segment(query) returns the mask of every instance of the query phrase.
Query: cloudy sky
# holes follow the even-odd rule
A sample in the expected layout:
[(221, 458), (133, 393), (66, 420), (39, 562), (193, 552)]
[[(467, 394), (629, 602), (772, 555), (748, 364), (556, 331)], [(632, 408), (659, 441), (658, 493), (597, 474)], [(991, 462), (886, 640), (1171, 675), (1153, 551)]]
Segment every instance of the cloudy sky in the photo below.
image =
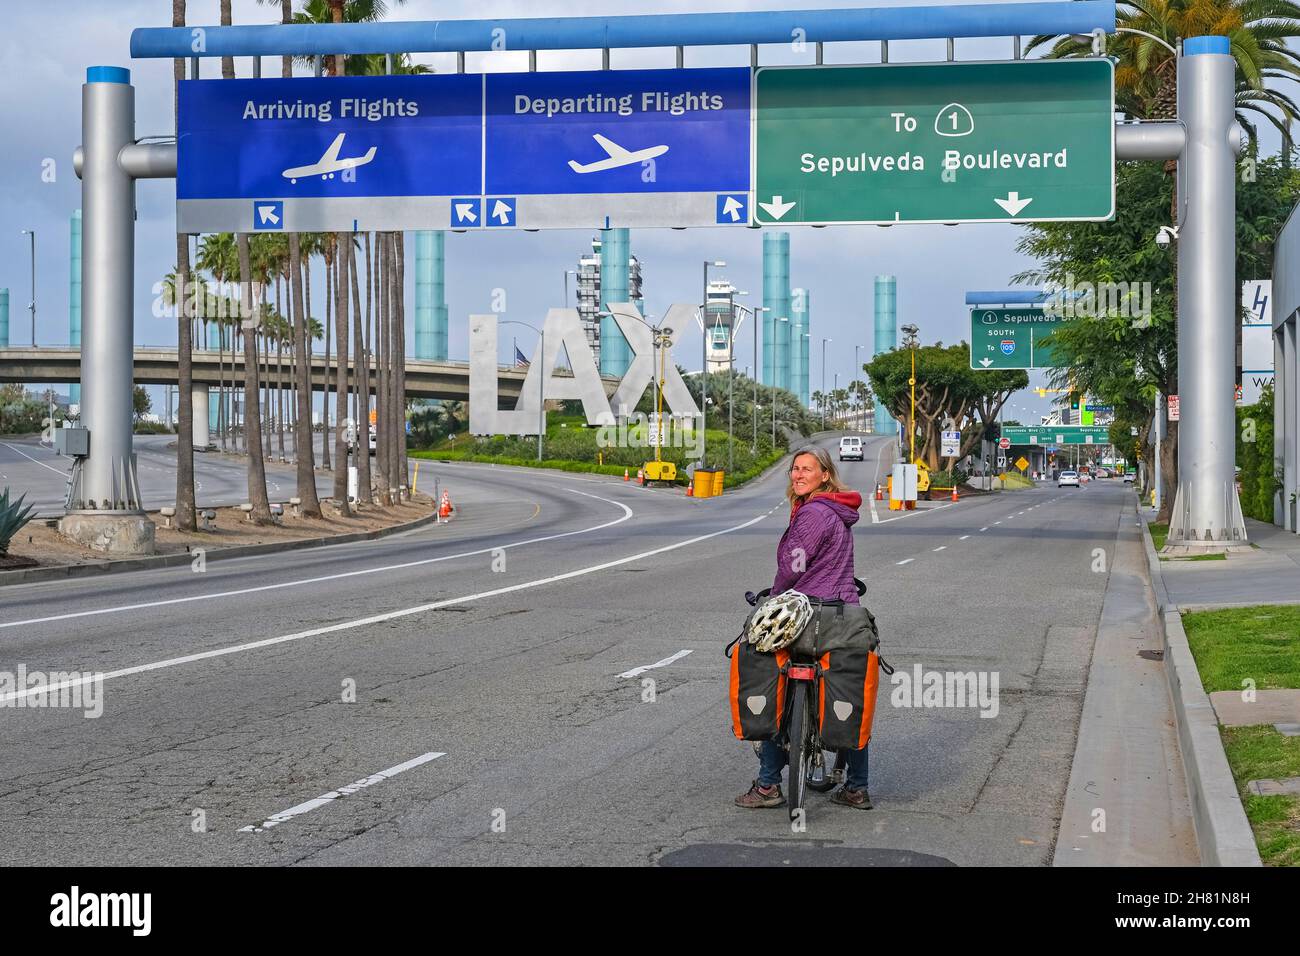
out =
[[(0, 167), (0, 287), (10, 288), (11, 344), (29, 344), (29, 248), (23, 229), (36, 229), (38, 343), (65, 344), (68, 340), (69, 215), (80, 205), (80, 185), (70, 159), (80, 140), (80, 91), (87, 65), (128, 66), (137, 92), (137, 135), (173, 132), (171, 61), (130, 59), (129, 36), (135, 26), (170, 26), (171, 0), (50, 0), (39, 4), (5, 3), (5, 29), (0, 35), (0, 109), (5, 131)], [(1009, 225), (917, 226), (854, 226), (791, 229), (791, 284), (810, 289), (812, 334), (832, 339), (825, 380), (838, 372), (842, 383), (852, 374), (854, 344), (872, 348), (872, 283), (878, 273), (897, 276), (899, 321), (919, 324), (924, 341), (956, 342), (966, 336), (965, 291), (1006, 287), (1013, 274), (1031, 264), (1014, 250), (1020, 229)], [(487, 310), (493, 288), (506, 288), (510, 316), (536, 322), (563, 297), (563, 274), (590, 245), (590, 231), (561, 231), (544, 233), (448, 234), (446, 245), (451, 358), (466, 357), (468, 314)], [(642, 260), (647, 311), (661, 315), (672, 302), (699, 302), (702, 259), (724, 259), (726, 277), (751, 293), (750, 304), (761, 304), (761, 235), (758, 230), (634, 230), (631, 250)], [(402, 5), (390, 0), (390, 19), (485, 18), (548, 15), (602, 15), (861, 6), (848, 0), (640, 0), (410, 0)], [(135, 339), (138, 344), (175, 343), (175, 323), (151, 314), (152, 286), (174, 267), (174, 183), (149, 180), (138, 187)], [(673, 49), (613, 50), (612, 68), (673, 67)], [(688, 48), (687, 66), (746, 65), (747, 48)], [(892, 42), (891, 62), (938, 60), (945, 56), (943, 41)], [(957, 41), (957, 59), (1010, 59), (1010, 39)], [(541, 70), (599, 68), (599, 51), (540, 53)], [(468, 54), (467, 71), (526, 70), (526, 53)], [(878, 63), (879, 44), (827, 44), (827, 63)], [(268, 23), (278, 18), (278, 7), (234, 0), (235, 23)], [(189, 0), (188, 23), (209, 26), (218, 20), (218, 0)], [(786, 47), (762, 47), (762, 64), (811, 62), (811, 50), (799, 56)], [(453, 55), (417, 55), (438, 72), (455, 71)], [(1049, 402), (1023, 392), (1017, 401), (1024, 408), (1045, 409)], [(678, 358), (688, 368), (699, 351), (687, 339)], [(813, 347), (812, 388), (821, 385), (820, 349)], [(219, 76), (219, 60), (207, 59), (202, 68), (204, 76)], [(752, 354), (747, 329), (736, 345), (741, 356)], [(238, 76), (252, 75), (247, 58), (236, 61)], [(41, 177), (53, 159), (54, 182)]]

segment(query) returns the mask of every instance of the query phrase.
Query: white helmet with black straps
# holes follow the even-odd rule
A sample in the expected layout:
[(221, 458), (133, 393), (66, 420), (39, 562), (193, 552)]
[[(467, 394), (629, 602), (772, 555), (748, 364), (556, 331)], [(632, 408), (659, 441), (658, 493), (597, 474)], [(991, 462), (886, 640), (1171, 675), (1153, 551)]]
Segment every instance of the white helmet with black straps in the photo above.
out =
[(811, 604), (805, 595), (795, 590), (788, 590), (768, 600), (755, 611), (750, 621), (747, 637), (749, 642), (760, 652), (771, 652), (788, 646), (795, 641), (812, 616)]

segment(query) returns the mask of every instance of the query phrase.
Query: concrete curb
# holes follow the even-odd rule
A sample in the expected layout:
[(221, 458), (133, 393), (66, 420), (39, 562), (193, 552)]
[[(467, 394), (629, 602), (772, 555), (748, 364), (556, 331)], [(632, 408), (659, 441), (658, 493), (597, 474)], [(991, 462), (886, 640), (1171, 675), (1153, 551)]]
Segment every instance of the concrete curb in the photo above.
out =
[(1191, 653), (1179, 608), (1169, 602), (1150, 531), (1139, 515), (1152, 583), (1157, 597), (1166, 675), (1177, 727), (1197, 841), (1203, 866), (1263, 866), (1255, 840), (1233, 779), (1220, 736), (1218, 722)]
[[(133, 571), (164, 568), (190, 564), (194, 553), (185, 553), (93, 562), (88, 564), (33, 568), (0, 572), (0, 587), (52, 580), (59, 580)], [(420, 528), (438, 520), (436, 512), (403, 524), (367, 532), (354, 532), (342, 535), (205, 550), (205, 561), (213, 561), (381, 539), (395, 534)]]

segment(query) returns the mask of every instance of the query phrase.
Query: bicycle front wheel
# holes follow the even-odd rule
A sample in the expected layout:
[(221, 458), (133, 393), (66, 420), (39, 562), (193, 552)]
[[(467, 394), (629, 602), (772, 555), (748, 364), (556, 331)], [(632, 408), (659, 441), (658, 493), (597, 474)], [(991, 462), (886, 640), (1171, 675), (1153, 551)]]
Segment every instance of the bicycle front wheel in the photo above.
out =
[(810, 754), (807, 737), (807, 684), (803, 681), (792, 681), (793, 687), (789, 726), (789, 810), (791, 820), (795, 819), (798, 812), (803, 808), (806, 790), (806, 779)]

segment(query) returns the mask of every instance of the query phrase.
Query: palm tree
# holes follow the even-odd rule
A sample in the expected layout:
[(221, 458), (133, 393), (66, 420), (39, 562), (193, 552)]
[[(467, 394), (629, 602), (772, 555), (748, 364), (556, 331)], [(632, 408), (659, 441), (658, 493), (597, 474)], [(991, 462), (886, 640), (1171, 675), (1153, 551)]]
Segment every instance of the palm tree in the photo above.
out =
[(349, 264), (353, 250), (353, 238), (344, 233), (339, 233), (336, 251), (335, 278), (333, 292), (337, 348), (337, 369), (335, 381), (336, 406), (335, 462), (333, 495), (342, 513), (350, 515), (347, 492), (348, 488), (347, 447), (345, 424), (348, 402), (348, 286)]
[(243, 321), (244, 380), (245, 384), (244, 411), (245, 447), (248, 458), (248, 484), (249, 500), (252, 506), (251, 519), (257, 524), (268, 524), (272, 522), (266, 485), (265, 465), (262, 455), (262, 442), (261, 415), (258, 407), (259, 391), (256, 333), (263, 311), (254, 304), (253, 297), (254, 275), (251, 262), (249, 236), (245, 233), (238, 233), (236, 239), (242, 302), (241, 315), (251, 317)]
[(226, 406), (224, 380), (224, 353), (227, 318), (238, 314), (238, 310), (226, 307), (225, 291), (221, 288), (238, 270), (237, 254), (233, 233), (205, 235), (200, 243), (197, 264), (199, 268), (206, 270), (217, 284), (222, 296), (217, 312), (219, 362), (218, 411), (218, 424), (223, 450), (226, 446)]
[[(192, 394), (193, 380), (190, 314), (185, 305), (185, 288), (190, 272), (188, 235), (178, 232), (176, 236), (178, 289), (176, 299), (179, 304), (177, 312), (178, 350), (178, 407), (177, 464), (175, 505), (177, 528), (184, 531), (196, 530), (193, 446), (192, 431)], [(174, 117), (178, 117), (178, 85), (185, 77), (185, 60), (177, 57), (173, 65), (174, 86), (173, 93)], [(186, 0), (172, 0), (172, 23), (174, 27), (184, 27), (186, 19)]]
[[(358, 469), (357, 504), (371, 504), (371, 477), (368, 446), (369, 410), (369, 363), (363, 340), (363, 321), (357, 263), (354, 250), (349, 243), (348, 270), (352, 292), (353, 314), (353, 377), (354, 399), (353, 405), (357, 436), (357, 465)], [(366, 241), (367, 304), (370, 300), (369, 237), (367, 233)]]
[[(1121, 0), (1117, 5), (1117, 34), (1108, 40), (1107, 54), (1117, 58), (1115, 74), (1116, 105), (1130, 116), (1146, 119), (1175, 119), (1177, 94), (1176, 58), (1165, 44), (1176, 47), (1178, 40), (1201, 35), (1228, 36), (1236, 63), (1237, 119), (1254, 139), (1257, 131), (1248, 113), (1265, 119), (1280, 131), (1286, 152), (1293, 146), (1289, 123), (1300, 116), (1300, 110), (1290, 96), (1266, 85), (1269, 80), (1300, 78), (1300, 56), (1286, 41), (1300, 38), (1300, 4), (1287, 0)], [(1090, 41), (1072, 37), (1035, 36), (1026, 50), (1052, 44), (1045, 55), (1052, 58), (1091, 55)]]
[(296, 376), (299, 407), (295, 444), (297, 464), (297, 490), (303, 516), (311, 518), (321, 518), (320, 505), (315, 486), (313, 441), (311, 423), (311, 367), (310, 340), (303, 298), (303, 275), (300, 264), (299, 235), (289, 233), (290, 277), (289, 286), (293, 321), (295, 329), (294, 343), (298, 361)]

